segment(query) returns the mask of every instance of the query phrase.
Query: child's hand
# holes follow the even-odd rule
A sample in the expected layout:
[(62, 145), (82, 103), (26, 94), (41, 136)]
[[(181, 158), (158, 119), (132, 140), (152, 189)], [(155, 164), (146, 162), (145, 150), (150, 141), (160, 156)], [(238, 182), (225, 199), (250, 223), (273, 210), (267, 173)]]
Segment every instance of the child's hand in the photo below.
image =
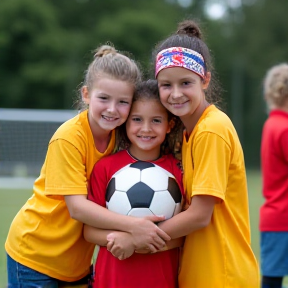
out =
[(108, 240), (107, 246), (107, 250), (111, 252), (112, 255), (120, 260), (123, 260), (130, 257), (134, 252), (135, 248), (133, 243), (133, 239), (130, 233), (116, 231), (107, 235), (107, 242)]
[(151, 252), (156, 252), (164, 247), (167, 241), (171, 239), (169, 235), (159, 228), (154, 222), (159, 222), (165, 220), (165, 217), (153, 216), (148, 216), (144, 218), (134, 218), (134, 224), (132, 228), (129, 232), (130, 232), (133, 238), (133, 243), (136, 250), (147, 249)]
[(138, 249), (140, 250), (135, 250), (135, 253), (144, 254), (151, 254), (151, 251), (147, 249)]

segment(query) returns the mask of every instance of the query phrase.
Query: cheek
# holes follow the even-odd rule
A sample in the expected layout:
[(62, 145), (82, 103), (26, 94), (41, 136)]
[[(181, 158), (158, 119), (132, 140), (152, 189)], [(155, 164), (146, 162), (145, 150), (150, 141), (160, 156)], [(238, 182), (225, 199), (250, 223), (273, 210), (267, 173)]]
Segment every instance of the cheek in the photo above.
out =
[(123, 107), (122, 106), (119, 110), (123, 118), (124, 117), (127, 119), (128, 116), (131, 108), (131, 105)]
[(167, 104), (167, 99), (168, 99), (166, 95), (168, 93), (162, 92), (159, 91), (159, 95), (161, 103), (162, 103), (164, 106), (166, 102)]

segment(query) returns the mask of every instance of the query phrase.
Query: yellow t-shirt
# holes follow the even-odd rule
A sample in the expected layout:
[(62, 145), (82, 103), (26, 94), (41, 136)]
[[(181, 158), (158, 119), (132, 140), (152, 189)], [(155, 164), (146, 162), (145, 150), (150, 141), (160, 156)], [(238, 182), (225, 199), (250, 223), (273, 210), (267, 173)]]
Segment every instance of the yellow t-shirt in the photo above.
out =
[(188, 140), (184, 134), (183, 142), (182, 157), (184, 172), (184, 186), (189, 202), (194, 195), (209, 195), (217, 197), (220, 201), (215, 206), (210, 224), (206, 227), (188, 235), (184, 245), (179, 278), (179, 288), (259, 288), (259, 271), (258, 264), (250, 245), (250, 229), (245, 166), (242, 148), (236, 132), (229, 118), (212, 104), (206, 109), (195, 127)]
[(11, 225), (5, 245), (7, 253), (16, 261), (35, 270), (64, 281), (76, 281), (88, 274), (94, 249), (94, 245), (85, 241), (82, 235), (83, 224), (71, 218), (64, 199), (64, 195), (74, 195), (87, 194), (87, 184), (94, 165), (100, 158), (111, 153), (115, 143), (115, 135), (114, 130), (107, 150), (103, 154), (96, 150), (92, 133), (88, 121), (87, 110), (62, 124), (50, 140), (46, 157), (39, 177), (34, 184), (32, 196), (21, 209), (15, 217)]

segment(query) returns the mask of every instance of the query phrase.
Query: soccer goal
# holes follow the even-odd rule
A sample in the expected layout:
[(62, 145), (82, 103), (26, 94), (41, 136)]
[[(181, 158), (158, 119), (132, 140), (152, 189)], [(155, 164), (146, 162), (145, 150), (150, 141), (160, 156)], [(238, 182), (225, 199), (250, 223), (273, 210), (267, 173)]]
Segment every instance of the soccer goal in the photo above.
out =
[(0, 108), (0, 177), (36, 177), (38, 176), (45, 157), (49, 140), (56, 130), (62, 123), (76, 115), (79, 112), (75, 110), (55, 110), (21, 109), (6, 109)]

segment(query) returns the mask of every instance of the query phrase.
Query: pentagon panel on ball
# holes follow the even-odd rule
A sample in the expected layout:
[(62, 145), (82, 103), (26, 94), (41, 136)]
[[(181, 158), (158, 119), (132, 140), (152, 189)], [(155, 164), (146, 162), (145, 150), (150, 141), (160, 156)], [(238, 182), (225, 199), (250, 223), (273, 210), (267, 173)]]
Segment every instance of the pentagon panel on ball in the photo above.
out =
[(181, 191), (174, 176), (171, 173), (157, 165), (149, 162), (142, 161), (138, 161), (127, 165), (115, 173), (111, 178), (107, 186), (106, 193), (106, 207), (110, 210), (121, 214), (139, 217), (143, 217), (151, 215), (164, 215), (166, 219), (170, 218), (181, 211), (181, 202), (182, 198)]

